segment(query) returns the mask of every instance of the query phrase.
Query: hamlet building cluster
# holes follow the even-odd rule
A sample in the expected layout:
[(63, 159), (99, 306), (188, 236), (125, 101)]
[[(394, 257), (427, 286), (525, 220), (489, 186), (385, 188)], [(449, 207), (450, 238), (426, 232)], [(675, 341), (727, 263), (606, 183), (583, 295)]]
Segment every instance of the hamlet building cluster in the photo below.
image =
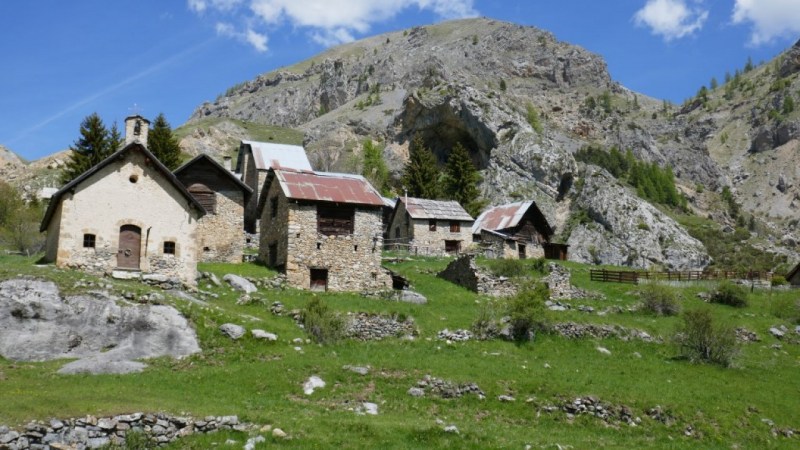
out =
[(53, 193), (39, 230), (47, 232), (45, 260), (60, 266), (102, 275), (195, 285), (198, 262), (241, 262), (244, 258), (246, 236), (257, 235), (259, 261), (285, 273), (288, 284), (301, 289), (352, 291), (391, 289), (391, 273), (380, 265), (383, 249), (398, 250), (427, 255), (445, 255), (472, 251), (499, 258), (566, 257), (566, 246), (550, 242), (554, 232), (535, 203), (529, 201), (491, 207), (474, 220), (458, 202), (405, 197), (384, 199), (366, 178), (359, 175), (314, 171), (302, 146), (242, 140), (234, 169), (228, 156), (220, 163), (208, 155), (200, 154), (171, 173), (146, 147), (149, 122), (137, 114), (126, 119), (124, 147)]

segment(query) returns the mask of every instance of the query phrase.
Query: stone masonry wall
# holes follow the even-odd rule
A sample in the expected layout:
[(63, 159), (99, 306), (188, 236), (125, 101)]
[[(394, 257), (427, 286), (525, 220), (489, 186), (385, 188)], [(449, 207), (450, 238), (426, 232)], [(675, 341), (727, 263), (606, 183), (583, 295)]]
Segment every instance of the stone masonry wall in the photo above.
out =
[(216, 209), (215, 214), (207, 214), (199, 220), (197, 229), (198, 241), (198, 260), (205, 262), (221, 262), (238, 263), (242, 262), (244, 239), (243, 223), (244, 219), (244, 193), (240, 190), (225, 190), (216, 193)]
[[(55, 250), (48, 248), (48, 257), (53, 258), (57, 266), (74, 268), (101, 275), (108, 274), (117, 268), (117, 255), (119, 244), (120, 226), (130, 224), (141, 228), (140, 261), (140, 271), (144, 274), (154, 273), (192, 285), (195, 279), (197, 258), (196, 231), (199, 213), (187, 208), (187, 201), (172, 184), (145, 162), (141, 154), (131, 151), (124, 160), (110, 164), (79, 185), (74, 193), (64, 195), (58, 214), (53, 217), (48, 233), (58, 233), (57, 237), (48, 237), (48, 245), (56, 246)], [(83, 248), (83, 234), (95, 234), (95, 248)], [(166, 241), (175, 242), (175, 254), (163, 254), (163, 246)]]
[(310, 286), (310, 268), (328, 269), (328, 291), (354, 291), (387, 289), (391, 287), (391, 278), (387, 271), (381, 267), (382, 233), (381, 210), (377, 208), (373, 209), (356, 209), (353, 234), (345, 236), (325, 236), (317, 232), (317, 214), (316, 205), (301, 205), (290, 203), (288, 210), (288, 231), (286, 273), (288, 284), (307, 290)]
[(497, 297), (506, 297), (516, 295), (518, 288), (509, 280), (505, 278), (492, 276), (488, 271), (478, 267), (475, 263), (473, 255), (462, 255), (454, 260), (441, 272), (436, 275), (453, 283), (459, 285), (479, 294)]
[(471, 230), (472, 222), (459, 221), (460, 225), (460, 232), (450, 232), (450, 220), (437, 220), (436, 227), (436, 231), (430, 231), (428, 219), (412, 220), (413, 235), (411, 245), (419, 248), (419, 251), (426, 254), (439, 255), (445, 255), (445, 241), (451, 240), (460, 241), (460, 250), (464, 251), (467, 246), (471, 244), (472, 240)]
[[(272, 182), (268, 192), (261, 195), (266, 195), (266, 201), (260, 217), (259, 254), (259, 261), (269, 265), (271, 260), (271, 256), (269, 250), (271, 244), (275, 244), (277, 249), (276, 254), (273, 258), (275, 262), (274, 266), (285, 266), (287, 259), (288, 234), (291, 232), (296, 234), (299, 230), (295, 228), (290, 229), (288, 219), (289, 214), (287, 198), (282, 193), (279, 183)], [(272, 218), (272, 204), (271, 199), (278, 198), (276, 215)]]

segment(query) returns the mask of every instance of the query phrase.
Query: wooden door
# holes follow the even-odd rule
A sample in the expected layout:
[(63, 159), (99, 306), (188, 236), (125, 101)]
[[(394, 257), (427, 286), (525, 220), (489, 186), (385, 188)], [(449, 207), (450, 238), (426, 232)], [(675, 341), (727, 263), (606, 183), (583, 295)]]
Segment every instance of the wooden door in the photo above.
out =
[(134, 225), (123, 225), (120, 229), (119, 242), (117, 260), (117, 267), (125, 269), (140, 269), (141, 229)]

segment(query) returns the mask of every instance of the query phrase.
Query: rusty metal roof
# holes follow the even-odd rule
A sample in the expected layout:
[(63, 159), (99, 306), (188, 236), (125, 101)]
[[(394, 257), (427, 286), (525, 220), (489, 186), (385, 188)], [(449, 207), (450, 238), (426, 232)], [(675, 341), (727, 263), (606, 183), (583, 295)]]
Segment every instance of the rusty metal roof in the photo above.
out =
[(469, 215), (459, 203), (455, 201), (445, 201), (415, 198), (402, 198), (398, 200), (403, 202), (410, 216), (414, 219), (437, 219), (467, 221), (474, 221), (473, 217)]
[(528, 210), (535, 202), (530, 201), (507, 204), (493, 207), (483, 212), (475, 221), (472, 228), (472, 234), (478, 234), (482, 230), (496, 231), (514, 227), (518, 225), (520, 221)]
[(282, 144), (243, 140), (240, 144), (248, 146), (252, 149), (253, 158), (257, 170), (280, 169), (313, 170), (303, 147), (296, 145)]
[(311, 201), (319, 201), (354, 204), (374, 206), (383, 206), (384, 202), (377, 190), (362, 176), (358, 175), (322, 172), (316, 172), (285, 170), (274, 170), (275, 178), (280, 184), (282, 190), (288, 199)]

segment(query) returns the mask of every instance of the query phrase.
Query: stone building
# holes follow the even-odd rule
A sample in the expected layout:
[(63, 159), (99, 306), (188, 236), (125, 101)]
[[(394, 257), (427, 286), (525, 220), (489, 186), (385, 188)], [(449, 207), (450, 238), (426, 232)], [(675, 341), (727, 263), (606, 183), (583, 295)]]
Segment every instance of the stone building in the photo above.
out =
[(247, 202), (245, 207), (244, 228), (249, 233), (256, 233), (259, 229), (257, 222), (259, 215), (257, 208), (260, 198), (259, 190), (264, 184), (269, 169), (291, 169), (307, 171), (313, 171), (303, 146), (242, 140), (239, 148), (235, 171), (246, 185), (250, 187), (254, 193)]
[(475, 221), (472, 227), (473, 238), (487, 257), (518, 259), (545, 257), (545, 249), (548, 245), (554, 232), (535, 202), (527, 201), (492, 207), (482, 213)]
[(383, 290), (392, 287), (391, 275), (381, 267), (382, 233), (381, 213), (384, 203), (377, 191), (362, 176), (318, 172), (271, 169), (267, 175), (258, 208), (261, 212), (259, 258), (269, 266), (285, 271), (287, 282), (292, 286), (303, 289), (341, 291)]
[(205, 262), (223, 262), (242, 263), (244, 243), (244, 206), (254, 192), (231, 172), (207, 155), (201, 154), (175, 170), (174, 174), (190, 193), (206, 210), (206, 215), (199, 220), (196, 233), (197, 237), (198, 261)]
[(412, 252), (430, 255), (437, 255), (457, 253), (464, 251), (471, 242), (471, 228), (474, 220), (458, 202), (433, 200), (406, 197), (398, 199), (387, 230), (387, 247), (407, 249)]
[[(139, 277), (161, 282), (172, 281), (193, 285), (195, 281), (197, 257), (196, 230), (199, 219), (205, 214), (205, 210), (169, 170), (152, 155), (141, 142), (146, 142), (146, 124), (136, 122), (138, 115), (126, 120), (126, 127), (138, 133), (126, 136), (130, 143), (58, 190), (52, 197), (40, 227), (40, 231), (47, 231), (45, 259), (61, 267), (75, 268), (100, 275), (107, 274), (128, 278)], [(141, 128), (135, 129), (135, 123), (140, 123)]]

